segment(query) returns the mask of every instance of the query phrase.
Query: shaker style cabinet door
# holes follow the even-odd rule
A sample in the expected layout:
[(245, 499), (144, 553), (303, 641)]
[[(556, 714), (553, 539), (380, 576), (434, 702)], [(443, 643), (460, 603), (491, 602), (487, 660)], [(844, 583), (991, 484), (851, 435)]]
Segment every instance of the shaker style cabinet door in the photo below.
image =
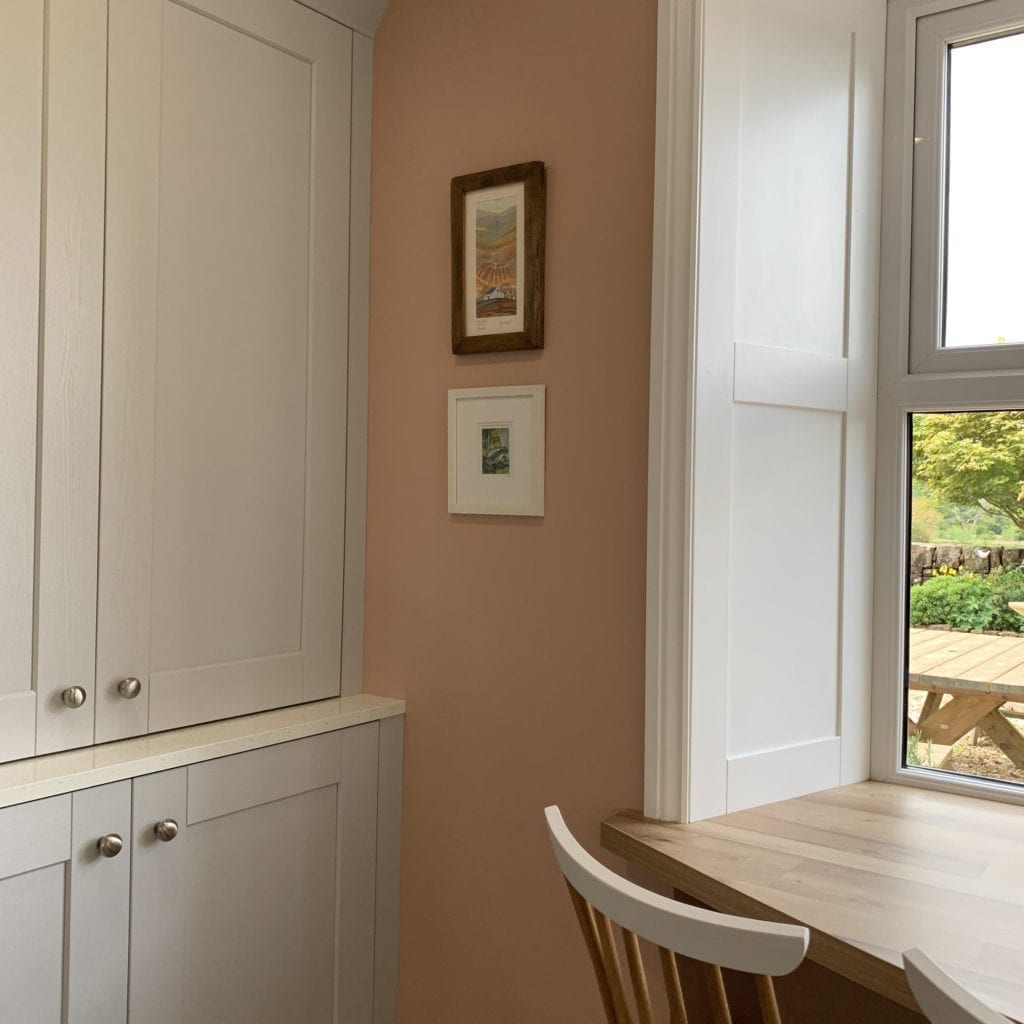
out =
[(39, 1024), (122, 1024), (126, 1021), (130, 858), (128, 849), (131, 809), (131, 783), (125, 782), (0, 810), (0, 1021)]
[(110, 0), (105, 313), (96, 685), (96, 740), (103, 741), (337, 695), (339, 688), (344, 553), (350, 144), (352, 31), (290, 0)]
[(99, 451), (107, 0), (4, 0), (0, 5), (0, 481), (0, 762), (86, 744), (93, 740), (95, 657), (96, 555)]
[(134, 798), (129, 1020), (136, 1024), (333, 1024), (370, 1024), (372, 1011), (378, 722), (134, 780)]

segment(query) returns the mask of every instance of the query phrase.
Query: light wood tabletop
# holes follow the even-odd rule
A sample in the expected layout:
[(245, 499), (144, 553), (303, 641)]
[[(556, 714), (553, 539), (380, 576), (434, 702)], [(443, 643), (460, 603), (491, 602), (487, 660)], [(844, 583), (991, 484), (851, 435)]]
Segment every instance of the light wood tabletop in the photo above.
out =
[(825, 967), (901, 1005), (917, 1009), (902, 969), (902, 951), (918, 946), (982, 1000), (1014, 1020), (1024, 1023), (1024, 807), (882, 783), (865, 782), (688, 825), (653, 822), (634, 812), (621, 812), (602, 823), (602, 846), (656, 873), (683, 894), (717, 910), (774, 921), (805, 924), (812, 931), (808, 957)]
[[(1016, 768), (1024, 769), (1024, 738), (999, 709), (1009, 702), (1024, 702), (1024, 637), (968, 633), (916, 628), (909, 631), (908, 684), (911, 689), (928, 691), (917, 720), (909, 723), (910, 730), (919, 734), (921, 741), (940, 744), (948, 748), (977, 726), (1007, 755)], [(950, 694), (952, 699), (942, 704), (945, 694)]]

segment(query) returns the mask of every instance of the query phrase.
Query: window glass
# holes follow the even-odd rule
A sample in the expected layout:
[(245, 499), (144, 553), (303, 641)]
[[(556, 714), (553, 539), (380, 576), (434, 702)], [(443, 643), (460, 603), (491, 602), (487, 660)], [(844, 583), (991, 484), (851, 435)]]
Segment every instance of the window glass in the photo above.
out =
[(909, 563), (906, 765), (1016, 783), (1024, 783), (1024, 410), (916, 414), (911, 417), (911, 502)]
[(951, 48), (949, 62), (948, 178), (944, 344), (948, 347), (1024, 344), (1024, 34), (1017, 34)]

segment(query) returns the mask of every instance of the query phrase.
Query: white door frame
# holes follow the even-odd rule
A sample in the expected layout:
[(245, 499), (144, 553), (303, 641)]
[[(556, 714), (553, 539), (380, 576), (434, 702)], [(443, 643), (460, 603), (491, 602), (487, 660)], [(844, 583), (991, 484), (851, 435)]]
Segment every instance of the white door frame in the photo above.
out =
[(688, 820), (692, 617), (692, 478), (693, 394), (696, 323), (696, 253), (698, 234), (700, 91), (705, 0), (660, 0), (659, 10), (649, 442), (647, 554), (644, 814), (655, 819), (682, 821)]

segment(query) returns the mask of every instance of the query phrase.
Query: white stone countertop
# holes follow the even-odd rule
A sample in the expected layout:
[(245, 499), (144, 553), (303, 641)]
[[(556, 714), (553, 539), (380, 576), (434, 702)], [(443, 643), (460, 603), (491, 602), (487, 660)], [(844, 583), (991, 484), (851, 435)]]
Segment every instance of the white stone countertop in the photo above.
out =
[(357, 694), (193, 726), (136, 738), (0, 764), (0, 808), (153, 773), (405, 714), (405, 701), (368, 694)]

